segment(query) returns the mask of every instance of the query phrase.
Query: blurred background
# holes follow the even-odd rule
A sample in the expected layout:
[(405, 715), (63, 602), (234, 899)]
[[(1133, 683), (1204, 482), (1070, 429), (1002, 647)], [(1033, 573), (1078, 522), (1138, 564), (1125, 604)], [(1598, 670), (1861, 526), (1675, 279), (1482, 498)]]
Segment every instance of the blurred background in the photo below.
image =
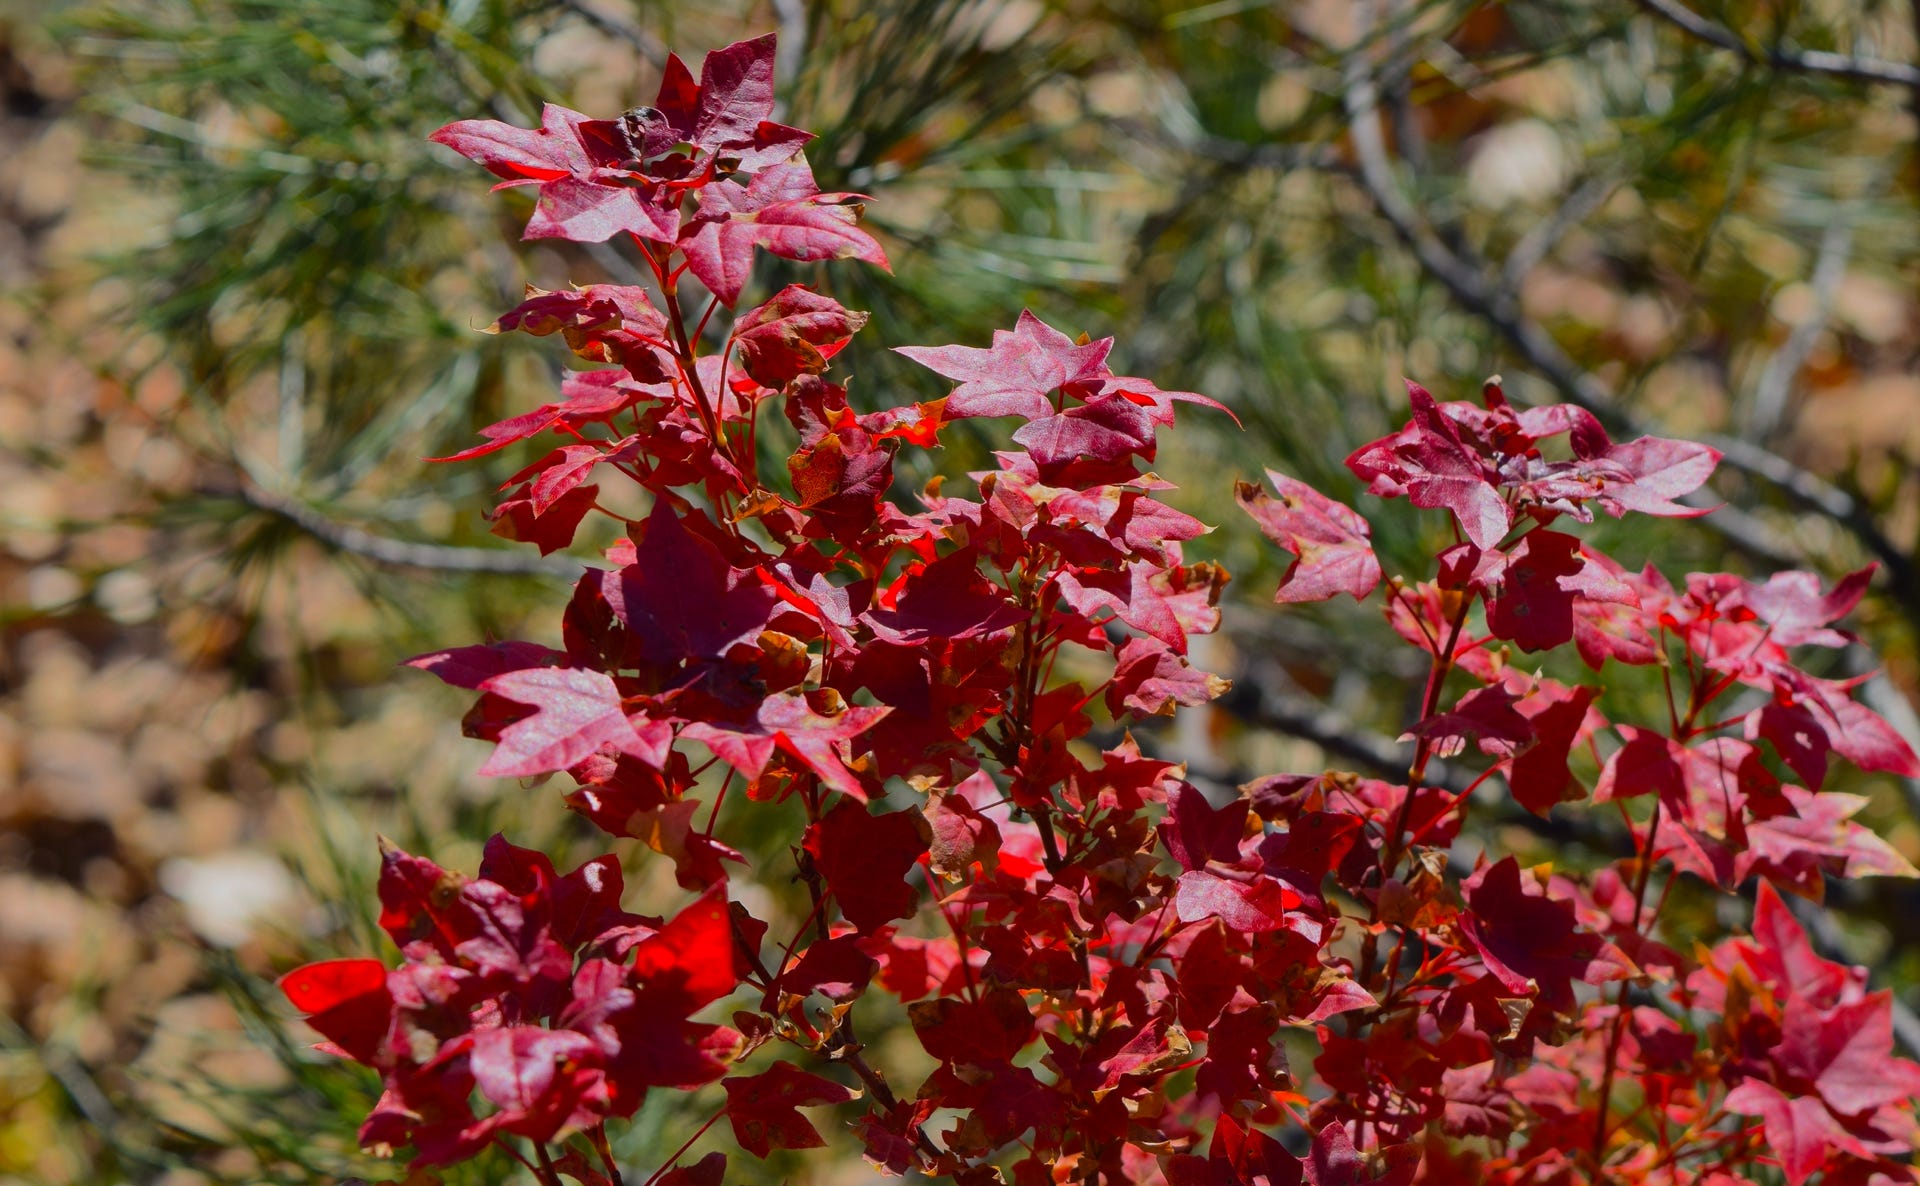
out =
[[(399, 1173), (353, 1148), (371, 1081), (306, 1051), (270, 980), (301, 959), (384, 951), (371, 924), (375, 832), (469, 870), (494, 829), (581, 859), (601, 846), (547, 789), (474, 779), (484, 748), (459, 737), (464, 700), (396, 662), (419, 651), (496, 637), (553, 638), (569, 571), (490, 537), (480, 511), (519, 453), (460, 468), (421, 465), (553, 391), (559, 347), (477, 333), (533, 283), (629, 278), (611, 254), (517, 242), (526, 202), (423, 137), (448, 120), (481, 115), (527, 124), (548, 98), (605, 117), (652, 98), (668, 45), (686, 57), (777, 28), (786, 120), (821, 134), (808, 153), (825, 189), (861, 191), (897, 270), (758, 268), (757, 289), (805, 278), (875, 317), (844, 359), (856, 402), (869, 409), (945, 390), (887, 346), (983, 342), (1027, 306), (1068, 331), (1117, 336), (1116, 370), (1219, 397), (1246, 426), (1185, 409), (1160, 458), (1181, 506), (1224, 528), (1188, 551), (1232, 568), (1227, 630), (1197, 660), (1238, 681), (1228, 700), (1150, 738), (1218, 786), (1281, 769), (1389, 769), (1424, 664), (1383, 641), (1377, 611), (1340, 604), (1281, 612), (1268, 605), (1283, 560), (1232, 507), (1232, 481), (1273, 465), (1351, 500), (1343, 456), (1404, 418), (1403, 374), (1460, 399), (1497, 371), (1518, 400), (1586, 403), (1616, 430), (1705, 438), (1728, 452), (1703, 521), (1596, 525), (1599, 542), (1631, 567), (1881, 571), (1854, 624), (1869, 646), (1833, 656), (1827, 674), (1883, 672), (1868, 700), (1914, 740), (1920, 620), (1920, 54), (1910, 0), (1118, 0), (790, 0), (669, 6), (628, 0), (0, 0), (0, 1183), (315, 1183)], [(1920, 1003), (1920, 898), (1905, 881), (1834, 885), (1820, 942)], [(1492, 805), (1478, 825), (1537, 860), (1599, 862), (1626, 850), (1605, 820), (1509, 818)], [(1862, 817), (1909, 859), (1920, 857), (1920, 791), (1846, 770), (1838, 786), (1866, 797)], [(1367, 504), (1388, 567), (1422, 579), (1441, 519)], [(647, 1170), (688, 1131), (665, 1100), (643, 1112), (624, 1152)], [(797, 1182), (868, 1178), (843, 1134), (834, 1156), (766, 1167)], [(953, 440), (940, 468), (978, 468), (992, 442)], [(1705, 894), (1668, 912), (1679, 930), (1722, 909)], [(480, 1162), (447, 1181), (511, 1181), (511, 1164)], [(659, 882), (643, 852), (629, 882)]]

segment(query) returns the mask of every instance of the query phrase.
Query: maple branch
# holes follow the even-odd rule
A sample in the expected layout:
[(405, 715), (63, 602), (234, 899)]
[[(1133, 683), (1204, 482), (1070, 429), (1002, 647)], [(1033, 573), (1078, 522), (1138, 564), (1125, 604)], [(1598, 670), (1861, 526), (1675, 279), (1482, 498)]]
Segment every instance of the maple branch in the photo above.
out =
[(723, 1105), (698, 1129), (644, 1182), (642, 1186), (653, 1186), (676, 1166), (679, 1160), (720, 1118), (728, 1113), (728, 1106)]
[(543, 1182), (549, 1183), (553, 1186), (562, 1186), (557, 1172), (555, 1168), (545, 1142), (536, 1140), (532, 1142), (535, 1151), (537, 1155), (541, 1172), (539, 1176)]
[[(864, 1048), (856, 1037), (852, 1012), (849, 1008), (841, 1022), (839, 1044), (826, 1053), (829, 1060), (843, 1063), (850, 1068), (866, 1087), (875, 1102), (891, 1114), (899, 1108), (899, 1101), (881, 1074), (863, 1059), (861, 1052)], [(941, 1150), (933, 1144), (924, 1131), (916, 1127), (915, 1144), (920, 1153), (933, 1162), (938, 1162), (942, 1155)]]
[[(1623, 980), (1617, 988), (1613, 1023), (1606, 1049), (1602, 1076), (1598, 1091), (1596, 1124), (1591, 1152), (1596, 1173), (1603, 1168), (1609, 1125), (1610, 1097), (1616, 1075), (1618, 1056), (1624, 1037), (1627, 1014), (1628, 983)], [(1662, 796), (1655, 794), (1644, 847), (1639, 850), (1633, 894), (1633, 911), (1632, 930), (1640, 934), (1640, 919), (1653, 865), (1653, 853), (1661, 820), (1663, 803)]]
[(1780, 70), (1835, 77), (1871, 84), (1889, 84), (1920, 88), (1920, 67), (1882, 59), (1814, 50), (1801, 50), (1779, 45), (1764, 50), (1751, 45), (1729, 28), (1703, 16), (1676, 0), (1635, 0), (1641, 9), (1661, 18), (1699, 40), (1736, 53), (1752, 64)]
[[(1392, 170), (1378, 118), (1378, 93), (1365, 56), (1357, 47), (1348, 54), (1344, 97), (1358, 169), (1356, 176), (1380, 214), (1420, 263), (1461, 305), (1491, 326), (1561, 395), (1621, 431), (1641, 436), (1646, 431), (1602, 380), (1579, 366), (1541, 325), (1525, 316), (1511, 294), (1493, 284), (1482, 266), (1447, 245), (1401, 192)], [(1892, 593), (1910, 616), (1920, 621), (1920, 572), (1911, 556), (1881, 530), (1858, 499), (1823, 478), (1742, 437), (1703, 433), (1698, 439), (1721, 452), (1726, 465), (1777, 488), (1792, 504), (1845, 526), (1885, 566)], [(1797, 567), (1803, 553), (1747, 511), (1725, 505), (1706, 524), (1754, 558), (1780, 567)]]
[(624, 1186), (622, 1175), (613, 1156), (603, 1121), (589, 1129), (586, 1134), (590, 1143), (603, 1164), (612, 1186)]
[(309, 504), (243, 481), (233, 496), (246, 506), (283, 518), (308, 535), (333, 548), (390, 566), (437, 571), (515, 575), (537, 575), (573, 580), (582, 572), (582, 562), (562, 555), (542, 556), (513, 551), (405, 541), (375, 534), (357, 526), (340, 523)]

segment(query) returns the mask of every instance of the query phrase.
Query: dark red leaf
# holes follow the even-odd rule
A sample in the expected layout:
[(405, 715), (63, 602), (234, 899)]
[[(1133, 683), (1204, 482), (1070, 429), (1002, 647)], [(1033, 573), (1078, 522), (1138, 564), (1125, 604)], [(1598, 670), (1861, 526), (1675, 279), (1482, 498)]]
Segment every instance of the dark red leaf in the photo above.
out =
[(897, 811), (873, 816), (861, 802), (845, 800), (808, 828), (804, 844), (845, 917), (864, 934), (891, 920), (912, 917), (918, 908), (919, 892), (904, 879), (929, 847), (929, 826), (918, 811)]
[(841, 1085), (801, 1070), (788, 1062), (777, 1062), (762, 1074), (746, 1077), (728, 1077), (721, 1082), (728, 1096), (728, 1117), (740, 1146), (764, 1159), (773, 1148), (804, 1149), (823, 1146), (825, 1142), (810, 1122), (797, 1111), (799, 1107), (841, 1103), (855, 1098), (855, 1093)]

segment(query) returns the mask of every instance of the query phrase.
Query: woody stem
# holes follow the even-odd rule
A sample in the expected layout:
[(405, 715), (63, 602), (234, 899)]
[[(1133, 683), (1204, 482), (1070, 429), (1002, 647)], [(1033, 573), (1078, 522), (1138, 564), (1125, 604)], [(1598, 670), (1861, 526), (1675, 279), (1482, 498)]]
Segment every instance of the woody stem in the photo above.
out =
[[(1592, 1156), (1596, 1173), (1602, 1170), (1608, 1133), (1611, 1091), (1615, 1080), (1619, 1051), (1623, 1041), (1627, 1014), (1627, 984), (1623, 981), (1619, 986), (1615, 998), (1616, 1012), (1609, 1035), (1599, 1092)], [(1653, 864), (1653, 852), (1661, 819), (1662, 801), (1656, 793), (1644, 844), (1640, 850), (1634, 888), (1633, 931), (1640, 931), (1640, 918)]]

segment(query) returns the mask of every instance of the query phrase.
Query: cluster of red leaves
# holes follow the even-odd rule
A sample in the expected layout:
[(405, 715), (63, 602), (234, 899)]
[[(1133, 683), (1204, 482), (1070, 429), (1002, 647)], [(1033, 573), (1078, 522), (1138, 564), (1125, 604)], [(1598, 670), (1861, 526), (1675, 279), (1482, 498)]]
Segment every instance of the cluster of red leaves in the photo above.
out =
[[(603, 1125), (632, 1113), (650, 1087), (694, 1092), (722, 1078), (717, 1111), (751, 1155), (827, 1143), (801, 1109), (863, 1100), (852, 1130), (874, 1168), (972, 1183), (1335, 1184), (1618, 1181), (1736, 1185), (1765, 1165), (1838, 1183), (1902, 1177), (1920, 1068), (1891, 1056), (1890, 998), (1815, 955), (1768, 882), (1817, 896), (1826, 877), (1913, 871), (1852, 817), (1859, 799), (1820, 791), (1833, 753), (1864, 769), (1920, 774), (1913, 752), (1842, 683), (1807, 674), (1789, 652), (1833, 646), (1870, 573), (1823, 594), (1812, 577), (1630, 574), (1561, 527), (1604, 511), (1679, 516), (1718, 460), (1712, 449), (1651, 437), (1619, 445), (1579, 409), (1439, 402), (1415, 386), (1410, 424), (1349, 459), (1375, 494), (1453, 512), (1459, 538), (1426, 582), (1385, 581), (1388, 623), (1431, 661), (1404, 782), (1327, 772), (1269, 777), (1211, 799), (1115, 727), (1210, 701), (1226, 684), (1188, 661), (1189, 638), (1215, 629), (1224, 571), (1181, 554), (1206, 527), (1160, 499), (1170, 486), (1147, 468), (1178, 403), (1216, 403), (1111, 372), (1108, 340), (1074, 340), (1027, 312), (989, 344), (902, 350), (957, 386), (934, 403), (861, 412), (824, 371), (866, 317), (797, 284), (733, 318), (716, 351), (701, 352), (707, 321), (742, 292), (756, 247), (793, 261), (845, 255), (885, 263), (847, 196), (816, 193), (797, 131), (772, 122), (772, 37), (710, 54), (698, 83), (672, 58), (657, 106), (603, 122), (550, 106), (537, 132), (468, 120), (435, 137), (539, 196), (528, 237), (630, 238), (656, 283), (533, 293), (496, 328), (559, 335), (587, 361), (554, 403), (487, 428), (470, 457), (553, 432), (563, 442), (514, 476), (494, 516), (501, 534), (558, 550), (593, 510), (616, 515), (627, 533), (576, 584), (556, 649), (521, 641), (462, 647), (411, 661), (478, 696), (466, 732), (495, 744), (483, 774), (571, 777), (574, 811), (664, 857), (691, 898), (667, 923), (623, 912), (619, 863), (606, 856), (560, 878), (546, 857), (494, 840), (476, 881), (390, 851), (381, 876), (382, 921), (405, 961), (335, 960), (290, 973), (286, 991), (335, 1051), (378, 1069), (386, 1091), (362, 1138), (435, 1165), (527, 1141), (541, 1181), (619, 1182)], [(1540, 814), (1573, 800), (1615, 801), (1634, 851), (1585, 877), (1448, 851), (1482, 785)], [(1371, 596), (1384, 580), (1362, 517), (1277, 473), (1274, 496), (1243, 485), (1240, 502), (1293, 561), (1278, 601)], [(723, 823), (777, 801), (797, 806), (791, 857), (811, 910), (777, 933), (729, 891), (748, 861), (722, 838)], [(1009, 448), (961, 494), (930, 484), (911, 513), (889, 498), (899, 451), (937, 447), (942, 426), (967, 417), (1016, 420)], [(1683, 873), (1731, 891), (1762, 878), (1754, 934), (1688, 957), (1654, 938), (1666, 890)], [(1659, 725), (1609, 720), (1598, 688), (1535, 675), (1511, 657), (1573, 645), (1588, 664), (1658, 664), (1676, 690)], [(900, 1001), (932, 1072), (901, 1094), (866, 1059), (854, 1010), (871, 993)], [(799, 439), (782, 481), (759, 473), (760, 417), (783, 414)], [(1465, 755), (1483, 758), (1471, 787), (1430, 785), (1432, 759)], [(649, 1182), (718, 1183), (722, 1157), (681, 1167), (673, 1154)], [(596, 477), (649, 496), (644, 517), (606, 511)], [(706, 312), (689, 320), (679, 303), (687, 274), (707, 289)], [(746, 1072), (749, 1058), (784, 1045), (793, 1057)], [(730, 1027), (694, 1018), (731, 996)]]

